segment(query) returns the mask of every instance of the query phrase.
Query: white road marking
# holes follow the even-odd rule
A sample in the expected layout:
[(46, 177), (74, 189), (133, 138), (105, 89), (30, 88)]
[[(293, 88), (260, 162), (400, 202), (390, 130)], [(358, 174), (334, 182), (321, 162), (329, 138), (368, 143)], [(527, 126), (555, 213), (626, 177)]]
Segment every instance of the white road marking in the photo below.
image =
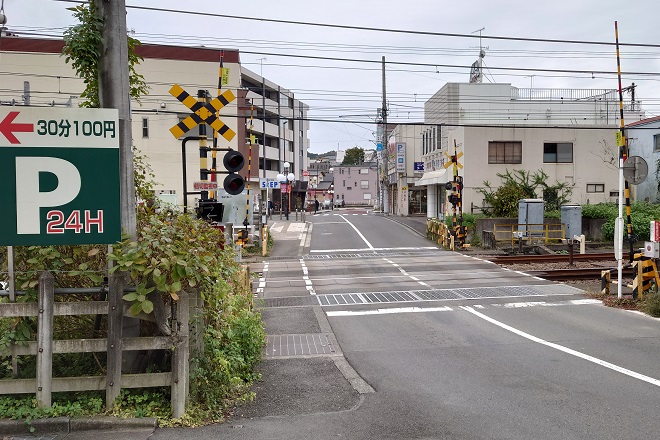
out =
[(302, 268), (303, 274), (303, 279), (305, 283), (307, 291), (308, 291), (310, 295), (316, 295), (316, 293), (313, 287), (312, 282), (309, 277), (308, 269), (303, 258), (299, 259)]
[(357, 228), (355, 225), (354, 225), (349, 221), (342, 215), (339, 216), (352, 227), (362, 239), (369, 248), (370, 250), (374, 250), (374, 248), (364, 236)]
[(262, 271), (263, 275), (259, 280), (258, 288), (256, 290), (255, 295), (262, 294), (263, 294), (265, 289), (266, 283), (266, 275), (269, 269), (269, 263), (265, 261)]
[(544, 301), (528, 302), (518, 302), (498, 304), (493, 304), (493, 307), (512, 308), (526, 308), (540, 306), (547, 307), (551, 307), (569, 305), (583, 305), (602, 304), (601, 300), (595, 299), (582, 299), (580, 300), (572, 300), (556, 302), (551, 302), (549, 303)]
[(447, 311), (453, 311), (453, 309), (449, 307), (419, 308), (421, 307), (409, 307), (405, 308), (390, 308), (371, 310), (349, 311), (330, 311), (326, 312), (328, 316), (334, 317), (341, 316), (354, 316), (377, 315), (391, 314), (410, 313), (436, 312)]
[(534, 342), (547, 346), (571, 355), (588, 361), (612, 370), (643, 381), (656, 386), (660, 386), (660, 380), (647, 376), (625, 368), (586, 354), (580, 352), (561, 345), (547, 341), (517, 329), (494, 319), (479, 312), (468, 306), (460, 306), (460, 308), (470, 313), (504, 329)]
[(438, 250), (437, 246), (430, 246), (428, 247), (385, 247), (377, 248), (373, 247), (367, 248), (356, 248), (321, 250), (310, 250), (310, 253), (324, 253), (347, 252), (353, 252), (376, 251), (391, 251), (414, 250)]

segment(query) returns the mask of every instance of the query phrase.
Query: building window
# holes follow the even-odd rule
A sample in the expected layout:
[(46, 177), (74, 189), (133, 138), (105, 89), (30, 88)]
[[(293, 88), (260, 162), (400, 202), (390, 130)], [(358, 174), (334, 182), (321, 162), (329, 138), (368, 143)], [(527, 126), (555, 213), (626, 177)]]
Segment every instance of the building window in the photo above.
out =
[(660, 151), (660, 134), (656, 134), (653, 136), (654, 146), (654, 151), (656, 152)]
[(488, 150), (488, 164), (522, 164), (522, 141), (489, 141)]
[(604, 193), (605, 191), (605, 185), (603, 184), (587, 184), (586, 187), (586, 192), (589, 193)]
[(369, 187), (369, 181), (367, 180), (361, 180), (360, 183), (360, 188), (363, 189), (368, 189)]
[(142, 117), (142, 137), (145, 138), (149, 138), (149, 122), (148, 118), (144, 117), (143, 119)]
[(573, 163), (573, 143), (544, 143), (543, 162), (546, 163)]
[(360, 169), (359, 174), (367, 174), (369, 173), (369, 169), (367, 168), (363, 168), (365, 169)]
[(343, 187), (346, 187), (346, 181), (345, 180), (341, 181), (343, 182)]
[(347, 191), (351, 191), (352, 189), (352, 187), (347, 187), (347, 189), (346, 187)]
[(371, 193), (363, 193), (363, 200), (371, 200), (372, 196), (371, 198)]

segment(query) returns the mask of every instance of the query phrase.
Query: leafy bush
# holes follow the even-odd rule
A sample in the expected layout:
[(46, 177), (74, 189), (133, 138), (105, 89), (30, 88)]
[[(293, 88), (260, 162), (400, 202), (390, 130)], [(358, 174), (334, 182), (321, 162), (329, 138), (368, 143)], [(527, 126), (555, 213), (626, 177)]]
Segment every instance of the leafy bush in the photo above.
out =
[(645, 313), (651, 316), (656, 317), (660, 317), (660, 293), (656, 290), (645, 295), (640, 303), (640, 309)]
[[(642, 241), (649, 240), (650, 228), (650, 220), (660, 220), (660, 205), (646, 202), (636, 202), (631, 205), (631, 219), (632, 231), (637, 241)], [(586, 218), (597, 218), (608, 219), (602, 228), (603, 238), (606, 240), (613, 240), (614, 236), (614, 229), (615, 221), (618, 215), (618, 205), (615, 203), (604, 203), (593, 205), (582, 205), (582, 215)], [(624, 219), (624, 226), (627, 228), (627, 217), (625, 207), (623, 215)], [(624, 232), (624, 238), (627, 234), (627, 229)]]
[(502, 185), (494, 190), (488, 181), (483, 182), (484, 187), (478, 190), (484, 197), (485, 204), (492, 206), (492, 210), (484, 210), (485, 215), (493, 215), (497, 217), (516, 217), (518, 213), (518, 204), (520, 199), (537, 198), (539, 191), (544, 201), (544, 207), (546, 211), (558, 210), (561, 205), (569, 201), (573, 186), (565, 182), (556, 182), (552, 185), (547, 184), (549, 176), (541, 169), (533, 173), (523, 170), (515, 170), (511, 172), (507, 171), (496, 175), (502, 179)]

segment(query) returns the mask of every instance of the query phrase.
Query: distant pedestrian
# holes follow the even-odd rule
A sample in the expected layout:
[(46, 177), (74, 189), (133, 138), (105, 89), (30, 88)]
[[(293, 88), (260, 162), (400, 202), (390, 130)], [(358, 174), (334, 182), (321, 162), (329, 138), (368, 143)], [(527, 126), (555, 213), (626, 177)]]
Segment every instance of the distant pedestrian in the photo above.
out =
[(318, 199), (315, 199), (314, 203), (315, 209), (315, 213), (319, 212), (318, 211), (319, 206), (319, 202)]

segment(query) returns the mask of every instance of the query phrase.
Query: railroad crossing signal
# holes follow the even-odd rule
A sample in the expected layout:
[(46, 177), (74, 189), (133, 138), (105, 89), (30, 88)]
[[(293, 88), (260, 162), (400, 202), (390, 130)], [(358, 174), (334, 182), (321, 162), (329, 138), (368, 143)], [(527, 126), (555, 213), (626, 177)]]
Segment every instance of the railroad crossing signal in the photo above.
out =
[(455, 169), (455, 171), (458, 169), (462, 169), (463, 165), (457, 161), (463, 156), (463, 152), (456, 154), (449, 156), (445, 151), (443, 154), (450, 160), (448, 162), (444, 164), (444, 168), (446, 169), (453, 165), (454, 165)]
[(220, 120), (214, 114), (236, 98), (230, 90), (227, 90), (217, 97), (205, 104), (200, 102), (189, 94), (181, 87), (177, 83), (170, 89), (169, 93), (176, 98), (193, 112), (193, 113), (177, 124), (170, 129), (171, 133), (177, 138), (182, 136), (197, 125), (203, 123), (208, 124), (228, 141), (232, 140), (236, 133)]

